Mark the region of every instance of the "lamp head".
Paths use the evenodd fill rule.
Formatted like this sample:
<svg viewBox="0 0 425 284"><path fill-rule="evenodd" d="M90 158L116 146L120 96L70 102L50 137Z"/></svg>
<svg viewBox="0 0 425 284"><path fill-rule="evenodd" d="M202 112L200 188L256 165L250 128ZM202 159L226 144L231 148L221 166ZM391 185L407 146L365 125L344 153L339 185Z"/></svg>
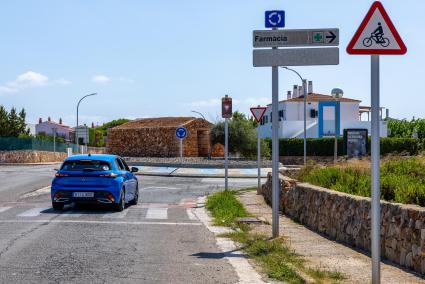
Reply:
<svg viewBox="0 0 425 284"><path fill-rule="evenodd" d="M342 97L344 93L342 89L338 88L333 88L335 89L332 89L331 93L333 98L338 99L342 98Z"/></svg>

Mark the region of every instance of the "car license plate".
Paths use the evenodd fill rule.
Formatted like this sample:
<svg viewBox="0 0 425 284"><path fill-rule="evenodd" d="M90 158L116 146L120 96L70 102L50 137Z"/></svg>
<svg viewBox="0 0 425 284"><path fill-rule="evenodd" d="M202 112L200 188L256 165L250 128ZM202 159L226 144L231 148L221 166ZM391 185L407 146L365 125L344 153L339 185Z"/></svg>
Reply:
<svg viewBox="0 0 425 284"><path fill-rule="evenodd" d="M78 198L90 198L94 197L94 192L73 192L73 197Z"/></svg>

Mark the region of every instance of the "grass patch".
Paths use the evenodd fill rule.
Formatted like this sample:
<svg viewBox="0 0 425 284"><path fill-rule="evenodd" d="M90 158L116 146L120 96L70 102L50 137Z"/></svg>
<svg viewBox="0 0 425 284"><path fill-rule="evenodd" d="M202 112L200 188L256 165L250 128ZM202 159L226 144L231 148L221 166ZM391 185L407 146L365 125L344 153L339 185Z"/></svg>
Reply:
<svg viewBox="0 0 425 284"><path fill-rule="evenodd" d="M222 226L228 226L230 227L235 226L235 220L240 217L247 217L248 213L243 206L237 199L234 191L223 191L221 192L217 192L211 195L207 198L206 207L212 214L214 218L214 224Z"/></svg>
<svg viewBox="0 0 425 284"><path fill-rule="evenodd" d="M336 283L341 280L345 279L341 273L335 272L331 272L318 269L310 269L305 267L305 261L290 248L282 238L270 239L263 235L251 232L249 224L235 224L236 218L249 216L243 205L236 199L237 192L226 191L215 193L209 196L206 203L206 207L213 215L215 224L219 225L237 227L236 231L219 235L221 237L225 237L229 238L243 246L242 250L251 258L260 265L268 277L289 283L306 283L299 271L308 275L318 283Z"/></svg>
<svg viewBox="0 0 425 284"><path fill-rule="evenodd" d="M402 158L392 158L385 160L381 163L381 199L393 202L408 204L415 204L421 206L425 206L425 157L421 156L416 157ZM299 172L297 178L302 181L321 186L338 191L356 195L370 197L371 195L371 188L370 165L368 162L361 162L346 163L330 167L308 166Z"/></svg>

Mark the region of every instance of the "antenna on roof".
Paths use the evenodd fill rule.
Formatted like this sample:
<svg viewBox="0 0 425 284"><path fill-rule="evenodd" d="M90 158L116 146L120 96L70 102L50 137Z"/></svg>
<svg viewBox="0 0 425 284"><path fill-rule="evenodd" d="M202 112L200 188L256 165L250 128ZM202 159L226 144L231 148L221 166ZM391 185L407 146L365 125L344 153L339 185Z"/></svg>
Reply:
<svg viewBox="0 0 425 284"><path fill-rule="evenodd" d="M88 156L91 157L91 153L89 153Z"/></svg>

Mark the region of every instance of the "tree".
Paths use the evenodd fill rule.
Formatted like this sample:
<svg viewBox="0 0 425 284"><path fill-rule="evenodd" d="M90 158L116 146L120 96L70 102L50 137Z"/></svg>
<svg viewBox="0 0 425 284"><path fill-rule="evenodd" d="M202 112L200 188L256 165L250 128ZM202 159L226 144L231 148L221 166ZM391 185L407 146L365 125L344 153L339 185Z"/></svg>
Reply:
<svg viewBox="0 0 425 284"><path fill-rule="evenodd" d="M22 109L19 113L18 121L19 123L18 129L19 133L19 135L29 135L30 130L26 128L26 113L25 109Z"/></svg>
<svg viewBox="0 0 425 284"><path fill-rule="evenodd" d="M257 156L257 132L256 128L257 124L255 120L251 118L247 118L243 113L237 111L234 112L232 117L229 121L229 151L233 153L239 153L243 156L247 158L253 158ZM224 121L216 123L211 132L211 138L213 144L218 143L224 144ZM268 143L262 139L261 143L262 157L270 157L270 149Z"/></svg>
<svg viewBox="0 0 425 284"><path fill-rule="evenodd" d="M16 108L12 107L11 111L10 111L8 116L9 130L9 136L16 137L18 137L20 133L20 122L19 117L16 111Z"/></svg>
<svg viewBox="0 0 425 284"><path fill-rule="evenodd" d="M0 104L0 137L10 136L9 135L9 126L8 113L6 109L2 106Z"/></svg>

